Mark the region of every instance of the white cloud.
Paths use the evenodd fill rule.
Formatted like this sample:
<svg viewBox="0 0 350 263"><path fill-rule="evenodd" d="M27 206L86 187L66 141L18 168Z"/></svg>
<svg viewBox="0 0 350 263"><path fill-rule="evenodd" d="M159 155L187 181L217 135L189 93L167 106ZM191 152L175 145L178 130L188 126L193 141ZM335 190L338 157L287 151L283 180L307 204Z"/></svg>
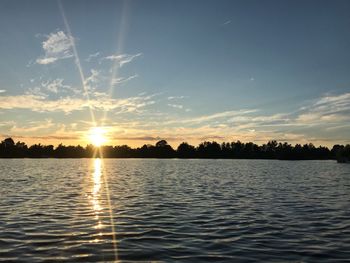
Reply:
<svg viewBox="0 0 350 263"><path fill-rule="evenodd" d="M27 133L36 132L40 130L47 130L55 125L51 119L47 119L44 121L40 121L30 122L29 125L21 126L17 126L17 124L13 125L10 130L11 133Z"/></svg>
<svg viewBox="0 0 350 263"><path fill-rule="evenodd" d="M170 107L179 109L183 109L183 105L177 104L166 104Z"/></svg>
<svg viewBox="0 0 350 263"><path fill-rule="evenodd" d="M11 120L12 121L4 121L0 122L0 127L8 126L12 126L15 125L15 122Z"/></svg>
<svg viewBox="0 0 350 263"><path fill-rule="evenodd" d="M311 104L301 108L302 113L296 119L298 122L311 125L312 124L327 124L348 121L350 121L350 93L346 93L338 95L328 95L320 98Z"/></svg>
<svg viewBox="0 0 350 263"><path fill-rule="evenodd" d="M259 111L256 109L249 109L247 110L228 111L216 113L208 115L201 116L187 119L173 120L168 122L169 124L172 123L193 124L196 124L206 122L222 119L228 120L226 119L230 117L245 115L246 114L253 113Z"/></svg>
<svg viewBox="0 0 350 263"><path fill-rule="evenodd" d="M183 99L187 97L184 96L170 96L166 99L171 100Z"/></svg>
<svg viewBox="0 0 350 263"><path fill-rule="evenodd" d="M138 76L139 75L136 74L132 75L128 77L124 78L126 77L121 77L113 79L112 84L114 85L118 85L129 81L138 77Z"/></svg>
<svg viewBox="0 0 350 263"><path fill-rule="evenodd" d="M155 95L131 97L122 99L116 99L110 98L105 94L101 93L101 96L87 100L79 98L74 98L69 96L55 100L49 100L42 96L30 94L19 95L15 96L0 96L0 109L27 109L36 112L60 112L69 113L73 111L78 111L90 108L95 110L108 111L114 110L116 114L131 112L140 112L142 108L155 103L152 99Z"/></svg>
<svg viewBox="0 0 350 263"><path fill-rule="evenodd" d="M38 96L44 98L48 96L47 94L42 91L40 87L32 87L34 88L29 88L28 91L27 90L25 94L30 95Z"/></svg>
<svg viewBox="0 0 350 263"><path fill-rule="evenodd" d="M43 58L39 58L35 61L39 64L45 65L53 63L57 61L59 59L55 57L47 57L49 58L43 57Z"/></svg>
<svg viewBox="0 0 350 263"><path fill-rule="evenodd" d="M84 84L87 91L94 91L99 83L100 83L101 76L101 72L97 70L93 69L91 69L91 73L89 77L85 78Z"/></svg>
<svg viewBox="0 0 350 263"><path fill-rule="evenodd" d="M350 103L350 93L343 93L345 94L336 95L332 95L334 96L328 95L323 97L318 100L315 104L316 105L331 104L329 103L336 104L344 104L344 103L349 105Z"/></svg>
<svg viewBox="0 0 350 263"><path fill-rule="evenodd" d="M127 54L111 55L103 58L104 60L108 60L117 62L119 65L119 67L121 67L126 64L131 62L136 58L142 55L142 53L138 53L133 55Z"/></svg>
<svg viewBox="0 0 350 263"><path fill-rule="evenodd" d="M0 93L3 93L7 91L2 89L1 88Z"/></svg>
<svg viewBox="0 0 350 263"><path fill-rule="evenodd" d="M42 42L42 47L44 51L45 54L41 57L39 57L36 61L36 63L41 64L50 64L55 62L58 60L73 57L73 53L72 51L74 40L72 37L68 36L62 31L59 31L55 33L50 33L47 37L46 35L46 40Z"/></svg>
<svg viewBox="0 0 350 263"><path fill-rule="evenodd" d="M100 52L96 52L96 53L91 54L84 60L88 62L89 62L94 59L98 57L100 54Z"/></svg>
<svg viewBox="0 0 350 263"><path fill-rule="evenodd" d="M49 91L55 93L57 93L61 91L67 90L71 90L71 86L63 84L64 79L59 79L60 78L51 81L43 82L41 83L42 87L46 88Z"/></svg>

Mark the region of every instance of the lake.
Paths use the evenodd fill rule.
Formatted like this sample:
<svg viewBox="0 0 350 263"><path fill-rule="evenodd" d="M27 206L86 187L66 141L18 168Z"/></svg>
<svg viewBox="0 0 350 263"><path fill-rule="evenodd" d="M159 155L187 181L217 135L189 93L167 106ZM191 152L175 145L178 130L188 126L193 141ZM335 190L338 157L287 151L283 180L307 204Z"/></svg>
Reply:
<svg viewBox="0 0 350 263"><path fill-rule="evenodd" d="M216 160L98 159L0 159L0 261L13 262L62 261L70 262L121 261L245 262L350 262L350 165L327 161L230 160Z"/></svg>

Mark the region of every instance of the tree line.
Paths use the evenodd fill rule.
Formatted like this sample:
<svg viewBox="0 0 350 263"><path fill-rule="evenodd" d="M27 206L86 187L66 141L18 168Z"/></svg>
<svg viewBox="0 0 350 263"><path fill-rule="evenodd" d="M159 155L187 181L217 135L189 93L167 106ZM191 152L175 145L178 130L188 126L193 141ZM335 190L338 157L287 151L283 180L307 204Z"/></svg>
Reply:
<svg viewBox="0 0 350 263"><path fill-rule="evenodd" d="M146 144L141 147L136 148L132 148L126 145L116 146L108 146L94 147L92 144L85 147L79 146L66 146L61 144L56 147L49 145L36 144L28 146L23 142L16 142L11 138L7 138L0 143L0 158L91 158L95 157L114 158L210 158L233 159L272 159L295 160L316 160L337 159L341 161L348 161L350 158L350 145L335 145L330 149L323 146L316 147L311 143L302 145L298 144L292 145L286 142L278 142L274 140L268 142L262 145L258 145L252 142L244 143L239 141L233 142L224 142L220 144L214 141L210 142L206 141L201 143L196 147L185 142L181 143L175 150L164 140L160 140L154 145Z"/></svg>

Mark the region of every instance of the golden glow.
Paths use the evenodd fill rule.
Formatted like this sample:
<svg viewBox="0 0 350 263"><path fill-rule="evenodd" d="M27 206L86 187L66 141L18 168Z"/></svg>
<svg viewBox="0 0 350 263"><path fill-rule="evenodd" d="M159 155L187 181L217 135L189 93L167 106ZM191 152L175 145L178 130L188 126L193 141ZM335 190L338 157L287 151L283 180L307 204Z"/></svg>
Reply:
<svg viewBox="0 0 350 263"><path fill-rule="evenodd" d="M104 144L107 140L105 134L106 134L106 130L100 127L93 127L89 132L89 133L88 137L90 142L95 146L99 147Z"/></svg>

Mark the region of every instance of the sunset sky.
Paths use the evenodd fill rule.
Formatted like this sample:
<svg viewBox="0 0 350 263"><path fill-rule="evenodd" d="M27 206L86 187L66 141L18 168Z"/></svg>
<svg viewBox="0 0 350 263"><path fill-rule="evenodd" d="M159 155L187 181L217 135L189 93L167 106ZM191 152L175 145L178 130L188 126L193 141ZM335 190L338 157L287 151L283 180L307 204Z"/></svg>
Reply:
<svg viewBox="0 0 350 263"><path fill-rule="evenodd" d="M109 144L125 144L136 146L165 139L174 146L183 141L195 144L203 140L230 141L251 141L261 144L271 139L282 141L330 145L350 142L350 1L166 1L0 1L0 139L10 136L27 143L58 144L87 144L89 130L95 126L103 128Z"/></svg>

